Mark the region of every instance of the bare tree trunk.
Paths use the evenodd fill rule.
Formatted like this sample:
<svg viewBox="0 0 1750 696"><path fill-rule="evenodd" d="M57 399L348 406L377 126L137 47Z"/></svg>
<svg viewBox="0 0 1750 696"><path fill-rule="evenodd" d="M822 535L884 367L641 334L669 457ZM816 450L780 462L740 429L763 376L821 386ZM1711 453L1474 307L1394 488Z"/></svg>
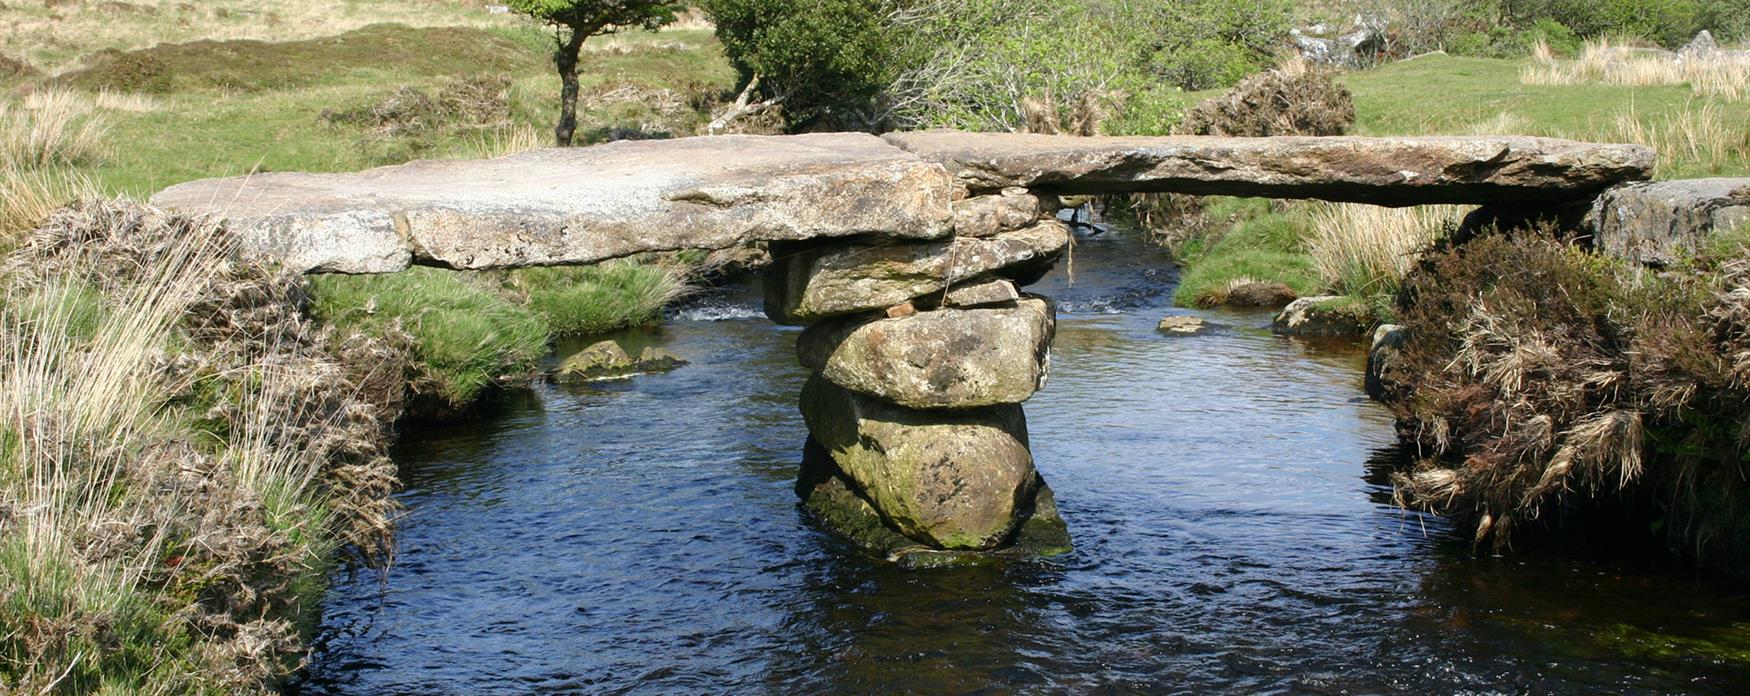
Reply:
<svg viewBox="0 0 1750 696"><path fill-rule="evenodd" d="M757 91L761 81L761 75L755 74L733 103L707 125L707 134L717 135L739 119L779 105L783 100L782 96L758 102L752 102L752 97Z"/></svg>
<svg viewBox="0 0 1750 696"><path fill-rule="evenodd" d="M562 40L557 36L554 61L562 82L560 116L555 129L556 146L567 147L572 144L577 122L576 109L579 87L577 70L581 48L584 41L592 32L583 27L569 27L570 34Z"/></svg>

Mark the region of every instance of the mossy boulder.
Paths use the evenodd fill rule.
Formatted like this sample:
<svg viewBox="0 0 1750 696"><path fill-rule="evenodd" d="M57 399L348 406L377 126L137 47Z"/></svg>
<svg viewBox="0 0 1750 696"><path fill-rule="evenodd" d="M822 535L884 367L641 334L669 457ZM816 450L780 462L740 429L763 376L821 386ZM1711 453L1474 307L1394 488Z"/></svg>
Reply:
<svg viewBox="0 0 1750 696"><path fill-rule="evenodd" d="M1363 301L1343 296L1321 296L1298 299L1291 303L1274 318L1272 329L1278 334L1307 337L1346 338L1360 338L1365 336L1373 321L1371 309Z"/></svg>
<svg viewBox="0 0 1750 696"><path fill-rule="evenodd" d="M654 347L647 347L636 357L631 356L614 340L605 340L591 345L566 359L552 375L552 381L563 384L570 384L601 380L626 378L637 374L673 370L688 363L684 360L665 350Z"/></svg>
<svg viewBox="0 0 1750 696"><path fill-rule="evenodd" d="M820 527L864 552L908 568L923 568L980 564L1002 559L1050 557L1070 552L1071 546L1067 525L1058 512L1054 494L1042 479L1036 479L1034 499L1024 508L1018 528L1001 547L990 550L947 550L930 547L900 534L889 527L871 503L837 467L824 447L811 437L805 446L802 467L796 486L802 510Z"/></svg>
<svg viewBox="0 0 1750 696"><path fill-rule="evenodd" d="M800 409L814 438L827 450L836 466L889 526L909 538L941 549L989 549L1001 544L1015 530L1027 505L1033 500L1037 478L1028 446L1024 416L1018 404L972 409L923 411L899 407L843 389L817 374L805 384Z"/></svg>

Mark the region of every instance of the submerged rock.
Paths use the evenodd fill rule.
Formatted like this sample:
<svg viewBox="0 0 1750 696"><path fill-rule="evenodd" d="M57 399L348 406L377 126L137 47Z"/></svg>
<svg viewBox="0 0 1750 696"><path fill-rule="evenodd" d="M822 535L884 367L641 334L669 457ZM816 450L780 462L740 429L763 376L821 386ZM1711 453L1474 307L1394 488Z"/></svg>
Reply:
<svg viewBox="0 0 1750 696"><path fill-rule="evenodd" d="M1028 447L1024 416L1018 404L975 409L920 411L896 406L843 389L816 374L804 387L800 407L812 435L826 450L837 467L888 525L910 539L943 549L991 549L1005 540L1015 529L1026 506L1033 500L1037 478Z"/></svg>
<svg viewBox="0 0 1750 696"><path fill-rule="evenodd" d="M1709 179L1674 180L1633 184L1612 189L1599 197L1585 220L1598 248L1606 253L1649 266L1663 267L1695 252L1700 244L1712 233L1750 226L1750 178L1713 178Z"/></svg>
<svg viewBox="0 0 1750 696"><path fill-rule="evenodd" d="M1364 387L1366 392L1374 401L1384 404L1389 404L1407 394L1407 387L1399 374L1398 356L1409 337L1408 329L1398 324L1383 324L1375 329L1370 345Z"/></svg>
<svg viewBox="0 0 1750 696"><path fill-rule="evenodd" d="M668 371L686 365L686 361L663 349L648 346L635 358L629 355L615 340L604 340L591 345L564 360L551 377L552 381L565 384L629 377L641 373Z"/></svg>
<svg viewBox="0 0 1750 696"><path fill-rule="evenodd" d="M1055 326L1055 310L1048 301L1031 296L1004 307L935 310L898 318L828 320L805 330L797 342L800 363L841 387L913 409L971 408L1024 402L1043 386L1048 376L1048 355Z"/></svg>
<svg viewBox="0 0 1750 696"><path fill-rule="evenodd" d="M945 241L814 245L802 249L774 248L775 265L766 273L765 308L769 318L781 324L804 325L830 317L879 310L940 292L953 283L996 275L1023 285L1035 281L1051 268L1070 241L1067 227L1055 220L984 239L959 237Z"/></svg>
<svg viewBox="0 0 1750 696"><path fill-rule="evenodd" d="M1169 316L1162 319L1157 326L1158 330L1171 334L1180 335L1192 335L1204 333L1208 328L1207 322L1201 318L1190 316Z"/></svg>
<svg viewBox="0 0 1750 696"><path fill-rule="evenodd" d="M1318 296L1298 299L1282 310L1274 319L1272 329L1278 334L1309 337L1357 338L1365 336L1371 321L1371 314L1365 305L1351 298L1340 296Z"/></svg>

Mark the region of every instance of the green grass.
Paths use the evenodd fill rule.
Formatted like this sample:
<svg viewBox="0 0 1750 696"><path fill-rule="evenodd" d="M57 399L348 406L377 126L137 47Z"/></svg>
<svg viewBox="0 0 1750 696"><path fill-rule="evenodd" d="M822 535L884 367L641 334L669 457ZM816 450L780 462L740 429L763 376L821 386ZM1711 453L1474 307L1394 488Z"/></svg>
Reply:
<svg viewBox="0 0 1750 696"><path fill-rule="evenodd" d="M684 291L684 282L678 273L657 266L628 262L614 262L597 266L522 269L509 274L506 285L524 296L528 308L542 317L553 335L582 335L603 333L650 323L659 319L664 308Z"/></svg>
<svg viewBox="0 0 1750 696"><path fill-rule="evenodd" d="M362 276L315 276L311 277L312 313L317 319L342 328L356 328L382 337L401 330L410 338L417 374L413 382L416 395L434 399L437 407L463 411L504 376L531 373L546 350L549 333L543 318L461 273L418 267L400 273Z"/></svg>
<svg viewBox="0 0 1750 696"><path fill-rule="evenodd" d="M454 60L387 63L349 54L321 59L322 71L300 79L286 78L285 68L254 61L227 68L223 79L173 81L176 90L157 95L157 111L108 113L111 143L125 144L89 171L107 191L145 197L169 185L199 178L240 175L256 171L351 171L418 158L475 156L478 141L491 134L477 128L445 127L410 138L384 136L365 125L323 123L322 112L370 108L404 85L435 93L455 77L483 73L509 74L512 78L509 127L533 129L545 145L557 113L558 81L545 54L545 35L533 29L468 30L466 36L490 48L495 61ZM586 43L581 70L580 134L589 141L604 139L617 127L650 134L689 135L709 118L698 106L732 88L735 77L713 36L704 30L675 30L656 33L635 32ZM373 27L362 31L386 31L414 36L439 30ZM223 87L228 82L261 87L248 89ZM410 38L402 39L411 45L439 45Z"/></svg>
<svg viewBox="0 0 1750 696"><path fill-rule="evenodd" d="M1283 283L1302 295L1317 293L1320 285L1318 272L1302 246L1307 233L1306 222L1303 216L1273 212L1270 202L1260 199L1215 198L1209 202L1206 214L1212 219L1225 221L1213 227L1220 234L1190 241L1178 250L1178 260L1183 268L1174 301L1181 306L1206 305L1232 282L1242 278Z"/></svg>

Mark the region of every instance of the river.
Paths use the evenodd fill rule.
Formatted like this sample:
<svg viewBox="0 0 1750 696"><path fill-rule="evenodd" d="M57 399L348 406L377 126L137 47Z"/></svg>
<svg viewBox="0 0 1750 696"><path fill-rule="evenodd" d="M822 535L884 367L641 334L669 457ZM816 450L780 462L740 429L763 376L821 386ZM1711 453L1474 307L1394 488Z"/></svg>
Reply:
<svg viewBox="0 0 1750 696"><path fill-rule="evenodd" d="M1223 327L1203 336L1162 336L1153 325L1172 309L1173 267L1160 253L1119 231L1078 241L1073 260L1033 289L1061 303L1050 384L1026 406L1036 463L1055 491L1077 547L1068 556L987 567L909 571L857 555L801 518L792 486L805 433L794 402L805 376L792 354L796 332L765 321L750 290L712 298L680 310L658 330L627 334L629 343L656 342L693 362L676 372L579 387L541 385L477 422L407 430L395 453L406 483L397 562L388 574L341 575L330 592L310 667L292 688L301 694L748 693L1349 693L1746 692L1750 675L1750 598L1711 583L1676 562L1523 549L1499 557L1477 552L1441 521L1394 508L1384 475L1399 458L1388 413L1361 396L1363 354L1354 346L1309 343L1270 335L1267 313L1200 312Z"/></svg>

